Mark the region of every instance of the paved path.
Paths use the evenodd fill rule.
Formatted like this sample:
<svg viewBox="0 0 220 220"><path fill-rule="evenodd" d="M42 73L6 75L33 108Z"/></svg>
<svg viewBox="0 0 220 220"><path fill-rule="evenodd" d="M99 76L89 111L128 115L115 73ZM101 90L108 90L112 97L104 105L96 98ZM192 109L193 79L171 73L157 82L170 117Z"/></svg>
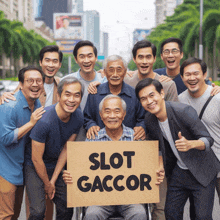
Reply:
<svg viewBox="0 0 220 220"><path fill-rule="evenodd" d="M219 220L220 218L220 205L219 205L217 193L216 192L214 205L213 212L213 220ZM20 218L19 216L18 220L26 220L25 209L25 205L23 201L22 208L21 212L20 214ZM184 220L188 220L190 219L189 216L189 203L187 202L185 207L184 214ZM74 216L73 219L75 220ZM55 220L55 217L54 218Z"/></svg>

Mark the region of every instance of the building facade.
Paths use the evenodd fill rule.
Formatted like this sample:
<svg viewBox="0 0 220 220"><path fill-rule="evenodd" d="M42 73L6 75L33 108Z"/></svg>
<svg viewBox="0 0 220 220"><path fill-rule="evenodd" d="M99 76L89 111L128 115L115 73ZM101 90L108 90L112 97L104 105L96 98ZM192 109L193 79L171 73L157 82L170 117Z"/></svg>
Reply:
<svg viewBox="0 0 220 220"><path fill-rule="evenodd" d="M96 10L93 10L89 11L85 11L84 14L84 36L85 40L89 40L89 41L93 42L96 47L98 51L99 54L100 52L100 21L99 12L95 11Z"/></svg>

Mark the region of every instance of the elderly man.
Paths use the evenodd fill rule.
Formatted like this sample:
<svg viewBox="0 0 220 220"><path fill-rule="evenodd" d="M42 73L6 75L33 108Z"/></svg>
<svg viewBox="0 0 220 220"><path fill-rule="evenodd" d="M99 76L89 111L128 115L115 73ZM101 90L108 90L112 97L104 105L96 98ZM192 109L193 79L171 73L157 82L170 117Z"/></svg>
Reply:
<svg viewBox="0 0 220 220"><path fill-rule="evenodd" d="M96 94L89 94L86 105L84 111L84 126L87 131L86 137L90 139L95 138L95 134L97 135L99 130L104 127L104 125L99 114L99 110L98 108L99 104L104 97L109 94L112 94L120 96L126 102L127 106L127 113L123 121L124 125L131 128L135 130L134 137L136 141L141 138L145 139L145 135L144 116L145 112L135 95L134 89L130 86L123 82L126 72L127 67L126 63L123 58L117 55L112 55L107 58L104 62L104 69L108 82L101 84L98 88Z"/></svg>
<svg viewBox="0 0 220 220"><path fill-rule="evenodd" d="M31 132L30 137L32 140L32 149L29 149L27 153L27 160L25 168L25 179L28 197L30 204L30 213L29 220L36 219L44 219L45 209L45 194L56 203L56 220L66 219L67 220L72 218L73 210L67 208L66 199L66 187L62 179L60 173L66 163L66 141L74 141L83 123L83 116L81 110L78 108L80 104L83 93L83 87L80 81L73 77L67 77L58 84L58 103L54 105L45 108L46 113L36 125L35 129Z"/></svg>
<svg viewBox="0 0 220 220"><path fill-rule="evenodd" d="M103 98L99 105L99 113L102 120L105 126L105 127L101 129L95 137L95 139L86 139L86 141L133 141L134 137L134 133L133 129L129 128L122 124L123 121L126 115L126 103L123 99L118 96L110 94ZM133 204L131 205L105 206L91 206L87 208L85 216L85 220L104 219L108 219L108 217L112 215L116 210L126 219L146 220L147 218L145 209L143 205L139 204ZM156 184L160 184L163 180L164 175L163 164L161 163L158 172L157 171L158 177ZM68 171L64 171L63 178L66 183L71 183L72 179ZM162 158L160 158L160 162L162 163Z"/></svg>
<svg viewBox="0 0 220 220"><path fill-rule="evenodd" d="M15 92L16 101L11 101L0 106L0 171L0 219L11 219L14 213L14 205L22 202L19 197L15 197L18 191L23 188L23 174L24 152L25 147L30 147L31 143L29 136L30 131L35 125L37 121L41 118L43 113L45 112L38 99L43 88L44 76L43 72L39 69L31 65L20 70L18 77L21 89L16 94ZM19 198L19 202L15 200Z"/></svg>
<svg viewBox="0 0 220 220"><path fill-rule="evenodd" d="M148 78L143 80L138 83L135 89L136 94L142 105L149 113L146 114L147 131L150 139L155 140L159 140L159 148L163 156L164 166L168 184L168 186L165 209L165 216L167 220L178 220L183 218L183 212L185 203L191 194L194 199L196 218L197 220L212 219L212 211L213 207L216 178L220 166L219 162L211 148L213 140L206 128L199 118L195 110L190 106L181 103L171 102L165 102L164 97L164 92L161 83L156 80Z"/></svg>

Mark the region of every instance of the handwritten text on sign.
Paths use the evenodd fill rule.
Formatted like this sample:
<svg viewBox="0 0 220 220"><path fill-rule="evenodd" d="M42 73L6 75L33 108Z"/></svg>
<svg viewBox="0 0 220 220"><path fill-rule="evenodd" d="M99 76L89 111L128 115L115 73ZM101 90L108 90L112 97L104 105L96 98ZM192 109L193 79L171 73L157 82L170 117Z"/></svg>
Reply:
<svg viewBox="0 0 220 220"><path fill-rule="evenodd" d="M110 142L68 142L67 149L67 168L70 172L73 179L73 184L68 184L67 199L68 203L68 207L86 206L95 205L114 205L129 204L146 203L159 202L159 193L158 186L155 185L156 179L156 171L158 168L158 141L118 142Z"/></svg>

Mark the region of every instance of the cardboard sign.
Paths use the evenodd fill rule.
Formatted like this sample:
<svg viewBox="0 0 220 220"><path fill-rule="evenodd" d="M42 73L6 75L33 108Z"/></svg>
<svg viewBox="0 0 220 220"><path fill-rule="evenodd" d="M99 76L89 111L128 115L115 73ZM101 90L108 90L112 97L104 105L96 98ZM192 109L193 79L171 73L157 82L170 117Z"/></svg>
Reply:
<svg viewBox="0 0 220 220"><path fill-rule="evenodd" d="M156 174L159 164L158 141L133 141L129 142L123 141L108 141L104 142L67 142L67 168L73 178L73 184L67 184L67 207L76 207L96 205L121 205L128 204L151 203L159 203L159 187L155 185L156 179Z"/></svg>

